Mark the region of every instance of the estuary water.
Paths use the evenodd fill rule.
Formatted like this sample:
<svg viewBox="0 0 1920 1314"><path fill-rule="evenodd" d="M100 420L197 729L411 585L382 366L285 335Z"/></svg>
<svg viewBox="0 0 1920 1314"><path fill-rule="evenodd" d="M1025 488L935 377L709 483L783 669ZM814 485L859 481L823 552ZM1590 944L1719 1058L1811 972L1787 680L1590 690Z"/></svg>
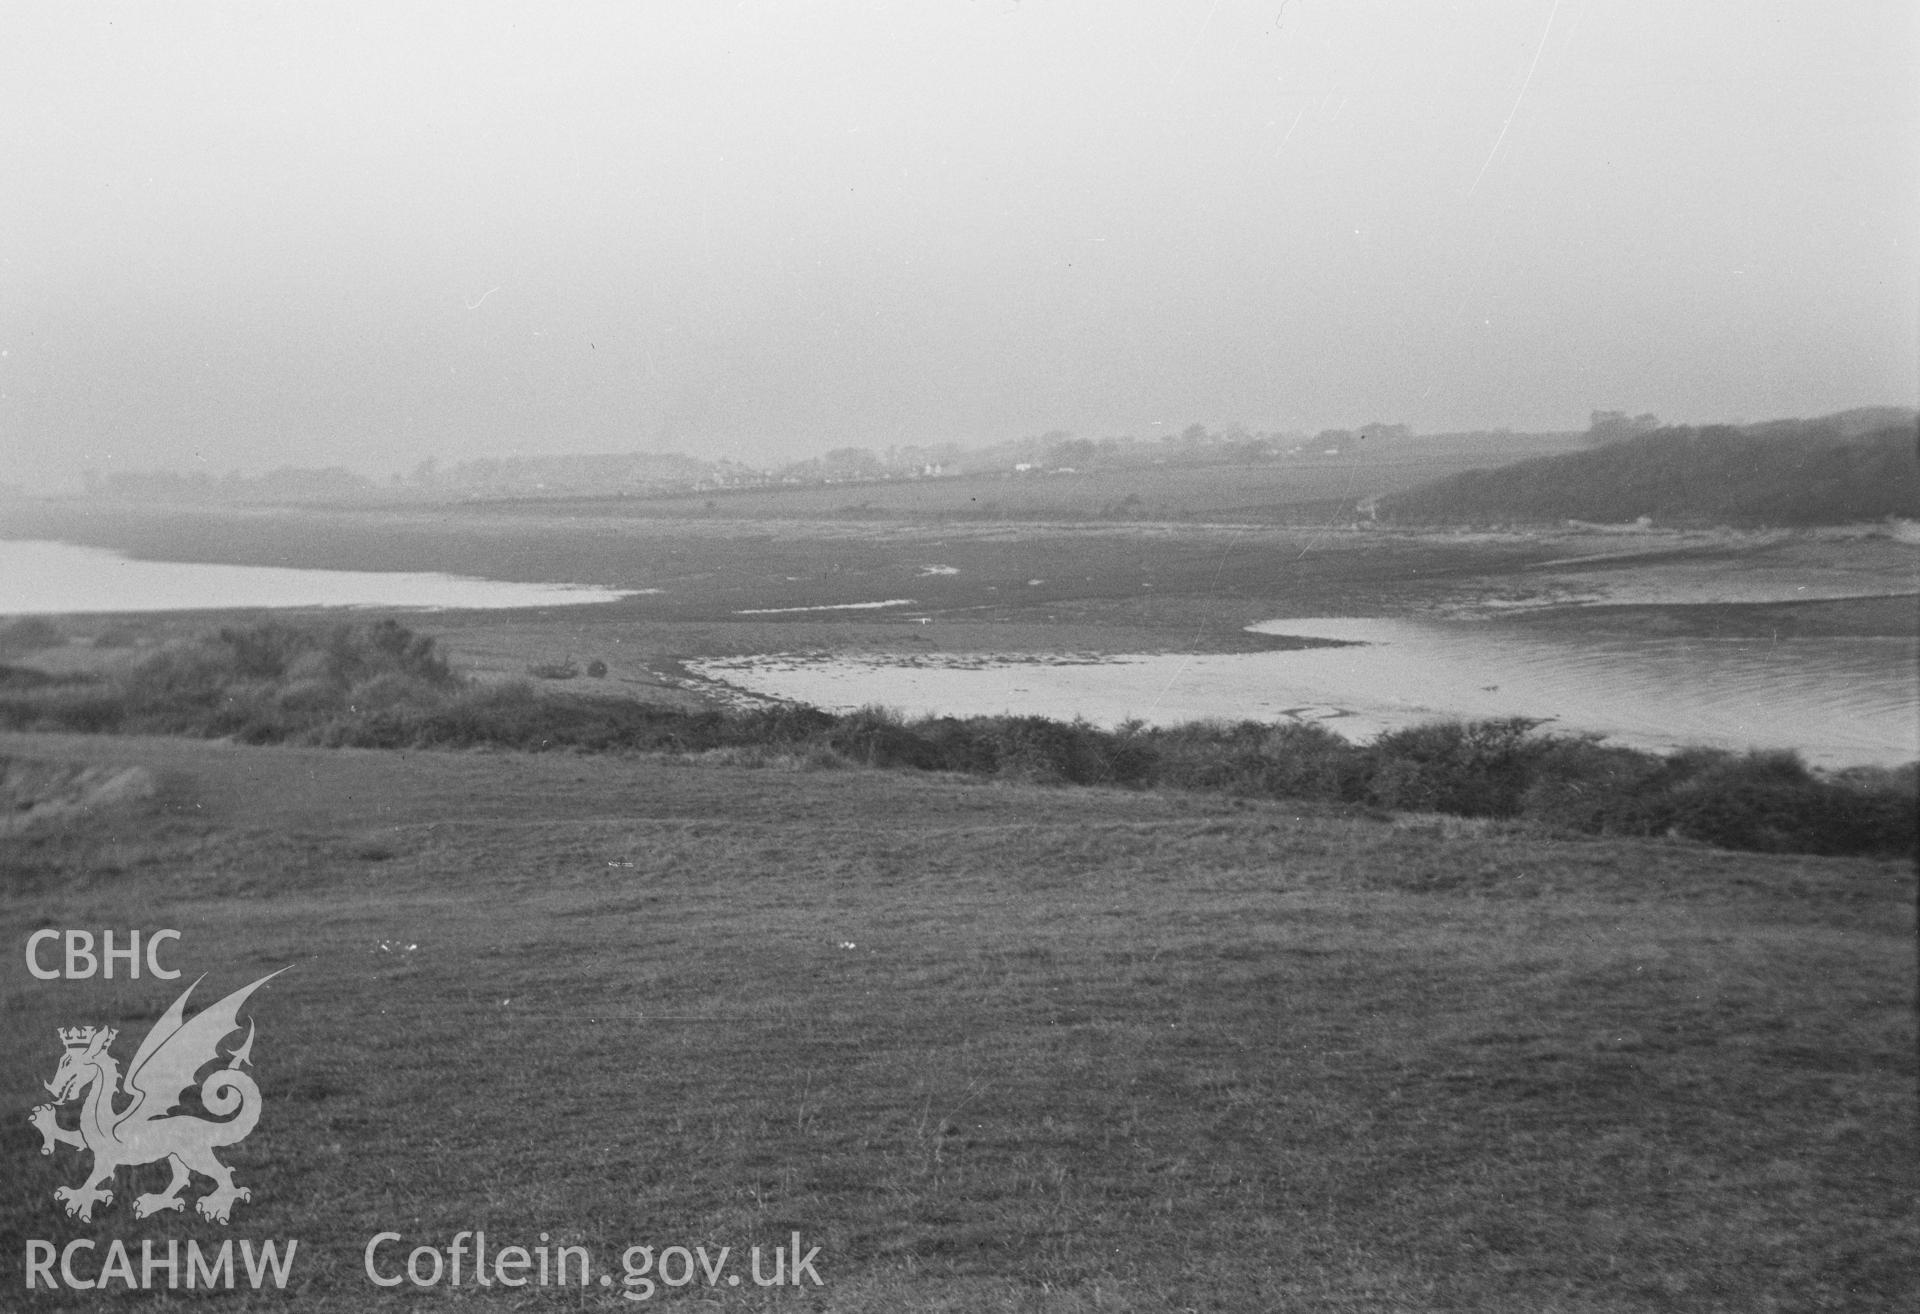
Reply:
<svg viewBox="0 0 1920 1314"><path fill-rule="evenodd" d="M137 560L106 549L46 541L0 539L0 615L170 611L236 608L373 607L433 609L497 609L598 603L616 600L631 592L570 585L515 583L420 572L342 571Z"/></svg>
<svg viewBox="0 0 1920 1314"><path fill-rule="evenodd" d="M1251 627L1258 632L1344 641L1352 646L1242 654L1001 656L793 654L692 663L697 672L745 690L842 710L877 703L915 714L1030 714L1114 724L1132 717L1157 725L1204 719L1312 720L1359 741L1389 729L1444 718L1533 717L1561 730L1599 733L1612 742L1661 752L1692 744L1732 749L1792 747L1821 766L1890 765L1920 758L1920 640L1903 638L1693 639L1547 635L1496 622L1326 618L1267 622Z"/></svg>

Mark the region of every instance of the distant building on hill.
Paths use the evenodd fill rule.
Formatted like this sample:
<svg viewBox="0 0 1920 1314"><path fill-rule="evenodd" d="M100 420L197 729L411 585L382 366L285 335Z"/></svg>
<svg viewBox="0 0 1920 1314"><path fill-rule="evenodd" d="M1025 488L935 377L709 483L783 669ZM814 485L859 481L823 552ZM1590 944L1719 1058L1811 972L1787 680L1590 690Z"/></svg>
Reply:
<svg viewBox="0 0 1920 1314"><path fill-rule="evenodd" d="M1591 412L1588 439L1595 444L1608 443L1629 439L1657 430L1660 426L1660 420L1650 412L1631 417L1625 411L1611 410L1596 410Z"/></svg>

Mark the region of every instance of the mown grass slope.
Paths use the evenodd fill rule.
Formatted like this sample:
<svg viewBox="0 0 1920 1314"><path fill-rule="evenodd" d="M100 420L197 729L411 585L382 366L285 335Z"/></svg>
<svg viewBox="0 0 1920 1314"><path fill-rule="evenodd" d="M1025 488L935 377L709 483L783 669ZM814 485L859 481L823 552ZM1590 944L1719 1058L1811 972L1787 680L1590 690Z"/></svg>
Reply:
<svg viewBox="0 0 1920 1314"><path fill-rule="evenodd" d="M362 1247L383 1228L443 1249L456 1231L588 1245L601 1272L626 1244L819 1245L824 1287L787 1307L856 1310L1548 1310L1899 1309L1917 1294L1913 880L1905 862L1738 854L1635 841L1550 841L1493 823L1417 816L1390 821L1229 797L1056 789L887 772L750 769L694 758L333 750L86 736L0 736L0 752L148 771L155 797L0 840L0 914L10 955L0 1021L0 1153L0 1284L17 1293L22 1237L300 1237L299 1308L354 1311L415 1303L373 1291L360 1272ZM80 1175L72 1153L44 1160L24 1117L58 1056L55 1026L122 1025L128 1050L184 982L31 982L16 949L32 927L178 926L177 965L224 991L291 962L253 1008L266 1118L230 1157L255 1194L228 1231L176 1214L133 1223L122 1199L88 1230L61 1217L50 1192ZM505 1308L628 1308L610 1292L527 1288ZM756 1308L752 1285L680 1293L719 1308ZM286 1307L278 1296L225 1299L221 1308Z"/></svg>

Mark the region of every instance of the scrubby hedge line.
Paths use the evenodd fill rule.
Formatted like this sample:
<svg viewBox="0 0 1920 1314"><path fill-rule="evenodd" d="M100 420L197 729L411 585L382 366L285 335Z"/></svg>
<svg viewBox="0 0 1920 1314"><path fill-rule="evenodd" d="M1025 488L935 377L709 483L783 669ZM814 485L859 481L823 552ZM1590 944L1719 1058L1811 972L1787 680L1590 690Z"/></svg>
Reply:
<svg viewBox="0 0 1920 1314"><path fill-rule="evenodd" d="M1390 732L1360 746L1312 724L1202 723L1160 729L1130 723L1113 730L1028 716L905 719L876 707L838 716L807 707L688 712L612 698L536 691L527 683L475 685L454 676L432 640L389 622L317 629L272 624L221 631L158 651L118 680L54 681L16 667L0 667L0 727L180 734L341 746L732 752L741 760L792 760L957 772L1048 783L1204 790L1251 797L1312 799L1401 810L1530 820L1581 834L1685 837L1732 848L1829 854L1913 852L1916 842L1916 767L1818 775L1791 752L1737 754L1697 749L1662 757L1571 736L1539 734L1527 719L1436 723Z"/></svg>

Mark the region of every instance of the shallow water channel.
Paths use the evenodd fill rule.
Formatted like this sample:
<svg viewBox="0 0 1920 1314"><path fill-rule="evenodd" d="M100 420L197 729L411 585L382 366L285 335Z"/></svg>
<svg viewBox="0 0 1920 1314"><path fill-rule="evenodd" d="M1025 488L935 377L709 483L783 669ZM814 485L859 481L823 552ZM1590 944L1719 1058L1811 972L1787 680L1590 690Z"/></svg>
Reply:
<svg viewBox="0 0 1920 1314"><path fill-rule="evenodd" d="M1159 725L1203 719L1315 720L1362 741L1383 730L1448 717L1535 717L1557 729L1603 733L1610 741L1660 752L1691 743L1732 749L1794 747L1820 765L1894 764L1920 757L1920 692L1915 683L1920 641L1903 638L1690 639L1546 635L1495 622L1329 618L1271 621L1250 627L1258 632L1346 641L1350 646L1239 654L992 656L940 654L789 654L691 663L698 673L742 689L841 711L875 703L918 714L1033 714L1113 725L1131 717Z"/></svg>
<svg viewBox="0 0 1920 1314"><path fill-rule="evenodd" d="M0 539L0 615L172 611L232 608L371 607L438 609L493 609L598 603L616 600L631 592L572 585L514 583L423 572L346 571L136 560L106 549L48 541Z"/></svg>

